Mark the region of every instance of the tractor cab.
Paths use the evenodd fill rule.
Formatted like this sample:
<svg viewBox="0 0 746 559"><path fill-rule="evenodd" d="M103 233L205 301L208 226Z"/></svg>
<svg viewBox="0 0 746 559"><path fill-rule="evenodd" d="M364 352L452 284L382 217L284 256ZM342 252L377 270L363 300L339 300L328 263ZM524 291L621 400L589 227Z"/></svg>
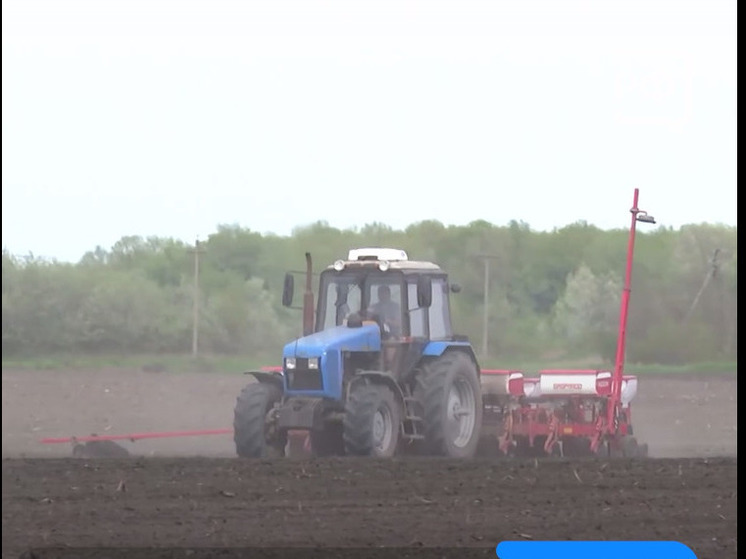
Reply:
<svg viewBox="0 0 746 559"><path fill-rule="evenodd" d="M380 367L397 377L412 368L421 357L423 348L431 340L446 340L452 337L447 275L439 266L428 262L411 261L404 250L378 248L350 250L346 260L339 260L321 272L314 330L318 332L338 327L357 328L367 325L377 325L381 338Z"/></svg>
<svg viewBox="0 0 746 559"><path fill-rule="evenodd" d="M450 286L446 272L432 262L412 261L404 250L387 248L350 249L346 260L339 259L320 273L318 299L314 313L313 332L317 334L343 328L354 329L375 325L379 332L381 344L378 367L399 377L412 369L421 356L426 345L432 341L446 341L454 339L451 324L449 291L459 292L459 285ZM285 306L292 306L294 284L292 274L287 274L283 299Z"/></svg>

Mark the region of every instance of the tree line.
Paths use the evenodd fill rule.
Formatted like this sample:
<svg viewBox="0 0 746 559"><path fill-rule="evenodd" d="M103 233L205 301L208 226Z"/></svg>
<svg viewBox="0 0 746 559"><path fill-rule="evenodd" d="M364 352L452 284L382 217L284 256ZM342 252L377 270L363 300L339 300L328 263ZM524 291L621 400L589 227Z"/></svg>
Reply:
<svg viewBox="0 0 746 559"><path fill-rule="evenodd" d="M316 271L345 256L351 247L388 246L406 249L412 259L438 262L463 289L451 298L455 331L468 335L480 351L484 334L484 305L487 300L489 358L498 359L596 356L611 361L614 356L627 249L628 230L603 230L581 221L549 232L534 232L522 221L499 227L481 220L465 226L448 226L436 221L424 221L399 231L378 223L344 231L320 222L295 229L290 236L264 235L236 225L222 225L201 244L199 271L199 351L212 354L279 355L283 345L301 332L300 312L280 306L284 272L304 269L304 252L312 252ZM96 247L74 264L13 255L5 248L2 257L2 350L5 357L64 353L187 353L191 351L194 295L194 246L171 238L126 236L109 249ZM637 233L627 340L628 361L667 364L710 361L736 360L736 227L694 223L675 230L661 226Z"/></svg>

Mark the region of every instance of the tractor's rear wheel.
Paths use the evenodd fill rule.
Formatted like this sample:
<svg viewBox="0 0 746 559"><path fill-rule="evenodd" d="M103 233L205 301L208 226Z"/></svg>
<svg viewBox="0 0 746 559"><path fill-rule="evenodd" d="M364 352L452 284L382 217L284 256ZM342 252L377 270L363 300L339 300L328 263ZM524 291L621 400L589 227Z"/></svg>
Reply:
<svg viewBox="0 0 746 559"><path fill-rule="evenodd" d="M399 440L401 417L400 407L392 390L385 385L373 383L368 384L360 382L352 387L346 408L343 424L343 440L345 453L351 455L379 457L394 457Z"/></svg>
<svg viewBox="0 0 746 559"><path fill-rule="evenodd" d="M276 431L273 424L269 422L267 417L271 409L281 400L282 394L281 388L274 384L262 382L255 382L244 387L237 399L234 411L234 441L238 456L249 458L283 457L286 443L286 434L282 434Z"/></svg>
<svg viewBox="0 0 746 559"><path fill-rule="evenodd" d="M424 406L424 424L425 446L428 453L453 458L472 458L476 453L479 442L483 411L481 397L481 388L476 367L470 357L462 352L453 351L445 354L428 364L417 379L416 395Z"/></svg>

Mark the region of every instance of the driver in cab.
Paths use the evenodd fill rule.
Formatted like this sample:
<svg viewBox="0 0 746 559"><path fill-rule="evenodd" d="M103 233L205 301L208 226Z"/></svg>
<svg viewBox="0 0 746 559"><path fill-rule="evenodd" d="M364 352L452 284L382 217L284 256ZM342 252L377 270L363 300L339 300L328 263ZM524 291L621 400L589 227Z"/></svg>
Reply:
<svg viewBox="0 0 746 559"><path fill-rule="evenodd" d="M391 299L391 293L389 285L381 285L378 289L378 301L369 308L370 313L377 315L380 319L385 328L387 327L389 333L395 336L401 335L401 309L399 305Z"/></svg>

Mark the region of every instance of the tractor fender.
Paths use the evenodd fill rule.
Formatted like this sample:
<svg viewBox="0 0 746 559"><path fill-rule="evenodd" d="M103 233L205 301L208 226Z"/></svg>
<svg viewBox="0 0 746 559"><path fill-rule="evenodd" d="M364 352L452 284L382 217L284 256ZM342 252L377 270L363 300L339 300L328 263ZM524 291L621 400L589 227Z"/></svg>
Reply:
<svg viewBox="0 0 746 559"><path fill-rule="evenodd" d="M359 382L370 381L388 386L394 393L397 399L402 406L404 405L404 395L400 386L391 374L383 371L369 370L362 370L357 372L350 383L348 384L346 394L346 399L348 399L352 387Z"/></svg>
<svg viewBox="0 0 746 559"><path fill-rule="evenodd" d="M282 373L278 372L250 371L244 373L244 374L251 375L255 378L257 382L262 382L276 385L280 390L284 392L284 388L283 379Z"/></svg>
<svg viewBox="0 0 746 559"><path fill-rule="evenodd" d="M429 358L438 357L447 352L454 351L464 352L473 362L477 370L477 374L481 377L481 367L471 344L467 342L455 341L456 342L442 341L430 341L423 352L423 358Z"/></svg>

